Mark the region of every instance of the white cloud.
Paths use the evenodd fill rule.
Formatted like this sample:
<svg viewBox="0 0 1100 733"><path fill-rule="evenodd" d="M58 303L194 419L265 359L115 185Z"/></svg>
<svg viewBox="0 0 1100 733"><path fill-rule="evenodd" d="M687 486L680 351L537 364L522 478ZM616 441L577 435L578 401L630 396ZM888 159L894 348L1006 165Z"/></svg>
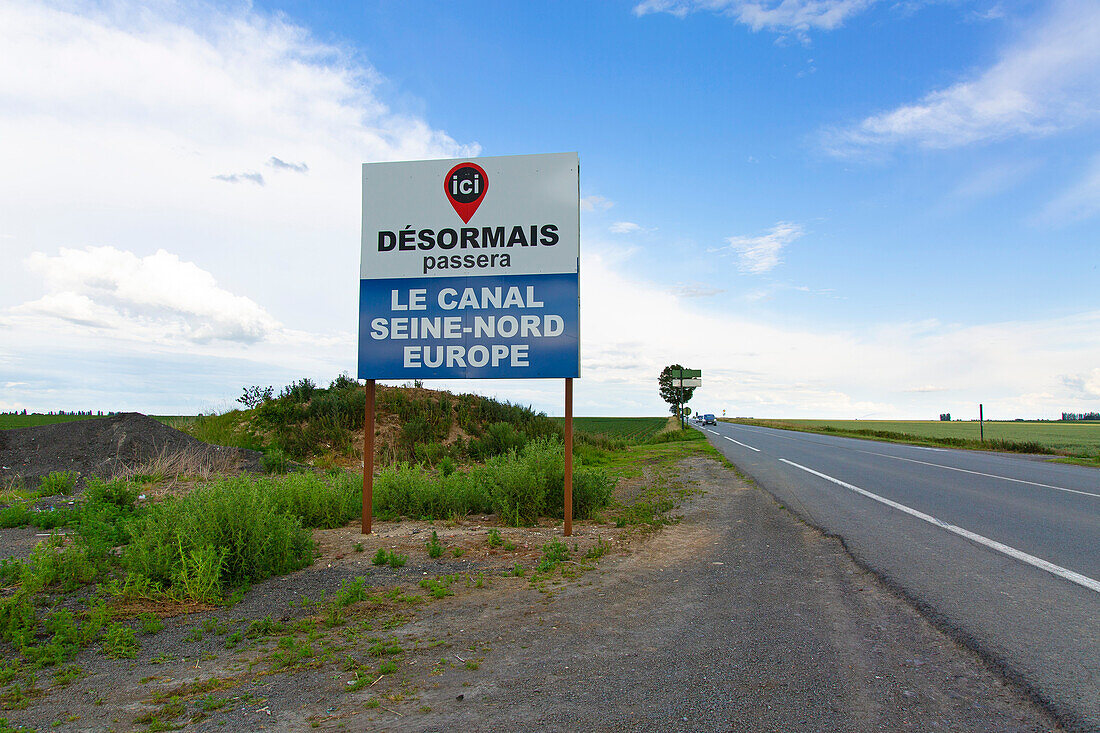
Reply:
<svg viewBox="0 0 1100 733"><path fill-rule="evenodd" d="M756 31L765 30L787 33L804 34L811 30L832 30L842 25L847 18L864 10L877 0L643 0L634 7L634 13L640 16L652 13L667 13L682 18L693 12L705 11L718 13L732 18Z"/></svg>
<svg viewBox="0 0 1100 733"><path fill-rule="evenodd" d="M642 230L641 226L633 222L625 221L621 221L619 222L615 222L609 227L609 231L614 234L630 234L638 232Z"/></svg>
<svg viewBox="0 0 1100 733"><path fill-rule="evenodd" d="M286 170L301 173L308 173L309 167L305 162L293 163L281 160L279 157L272 156L268 162L267 165L277 170Z"/></svg>
<svg viewBox="0 0 1100 733"><path fill-rule="evenodd" d="M421 118L392 109L377 93L384 79L352 51L316 40L307 30L238 2L227 8L204 2L13 1L0 5L0 170L20 172L0 177L0 217L6 274L0 293L0 379L19 383L69 363L68 349L84 362L96 357L99 371L131 375L150 350L167 355L155 375L178 400L183 366L206 373L197 356L224 365L232 393L258 371L293 370L323 378L355 367L356 288L359 255L360 163L369 161L474 156L480 146L460 143ZM22 260L42 277L16 276ZM104 410L119 403L100 400Z"/></svg>
<svg viewBox="0 0 1100 733"><path fill-rule="evenodd" d="M613 206L613 202L600 195L590 195L580 198L580 210L586 212L605 211Z"/></svg>
<svg viewBox="0 0 1100 733"><path fill-rule="evenodd" d="M1068 188L1045 206L1039 218L1054 223L1084 220L1100 214L1100 154L1092 159L1081 177Z"/></svg>
<svg viewBox="0 0 1100 733"><path fill-rule="evenodd" d="M263 176L257 172L241 172L243 173L223 174L213 175L211 179L231 183L249 182L258 185L263 186L265 183Z"/></svg>
<svg viewBox="0 0 1100 733"><path fill-rule="evenodd" d="M799 327L765 322L722 310L710 310L708 301L690 301L661 289L657 284L632 280L591 252L582 264L582 301L584 305L583 378L576 384L582 404L613 403L616 414L651 414L662 410L653 386L660 369L673 361L704 369L703 385L693 403L710 411L726 409L730 415L855 418L879 416L933 419L942 411L965 417L981 401L991 413L1005 417L1055 417L1070 404L1078 411L1100 408L1100 312L1084 312L1067 318L960 326L932 321L876 325L857 330ZM630 303L631 319L621 319L622 303ZM630 403L647 407L630 411Z"/></svg>
<svg viewBox="0 0 1100 733"><path fill-rule="evenodd" d="M10 309L12 316L37 318L104 329L114 336L144 338L163 342L175 339L183 343L217 340L250 343L268 339L283 328L272 316L252 300L231 293L220 287L210 273L163 250L143 258L111 247L98 247L82 250L62 249L56 257L35 252L27 261L28 269L44 278L48 292L43 297Z"/></svg>
<svg viewBox="0 0 1100 733"><path fill-rule="evenodd" d="M1046 135L1100 120L1100 6L1093 0L1058 0L1050 12L1003 52L994 66L952 86L929 93L921 100L867 118L854 127L826 133L825 144L831 151L842 154L872 147L911 143L930 148L946 148L1013 137Z"/></svg>
<svg viewBox="0 0 1100 733"><path fill-rule="evenodd" d="M672 294L687 298L700 298L714 296L726 292L725 289L717 288L700 283L680 283L668 290Z"/></svg>
<svg viewBox="0 0 1100 733"><path fill-rule="evenodd" d="M754 237L738 236L727 238L728 245L710 250L710 252L731 253L738 257L740 271L752 274L762 274L770 271L781 263L781 252L786 245L803 235L802 226L787 222L779 222L765 234Z"/></svg>

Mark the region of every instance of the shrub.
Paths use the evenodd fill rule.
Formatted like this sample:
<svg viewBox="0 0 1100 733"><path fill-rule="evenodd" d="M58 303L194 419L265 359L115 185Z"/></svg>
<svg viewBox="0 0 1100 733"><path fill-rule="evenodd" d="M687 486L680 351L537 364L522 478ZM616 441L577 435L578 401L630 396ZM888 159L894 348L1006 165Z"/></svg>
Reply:
<svg viewBox="0 0 1100 733"><path fill-rule="evenodd" d="M477 461L521 450L527 442L527 436L516 429L510 422L496 422L487 427L480 439L472 440L468 447L469 456Z"/></svg>
<svg viewBox="0 0 1100 733"><path fill-rule="evenodd" d="M545 492L543 487L539 485L536 475L523 463L511 456L494 458L473 472L474 480L487 487L493 509L505 523L514 526L531 526L545 510Z"/></svg>
<svg viewBox="0 0 1100 733"><path fill-rule="evenodd" d="M83 495L85 503L94 502L111 504L123 508L128 508L133 506L140 492L140 487L136 483L118 479L108 482L96 477L90 477L87 481Z"/></svg>
<svg viewBox="0 0 1100 733"><path fill-rule="evenodd" d="M119 622L113 622L104 629L103 640L103 650L106 655L113 658L135 658L138 646L133 629Z"/></svg>
<svg viewBox="0 0 1100 733"><path fill-rule="evenodd" d="M271 448L264 452L260 460L262 468L268 473L281 474L287 473L290 463L288 456L281 448Z"/></svg>
<svg viewBox="0 0 1100 733"><path fill-rule="evenodd" d="M443 547L438 537L437 532L433 530L431 536L427 542L427 546L429 557L435 559L441 557L443 553Z"/></svg>
<svg viewBox="0 0 1100 733"><path fill-rule="evenodd" d="M561 562L569 560L570 554L567 546L559 540L555 539L545 545L542 559L539 562L536 567L536 571L541 573L552 572Z"/></svg>
<svg viewBox="0 0 1100 733"><path fill-rule="evenodd" d="M304 403L308 402L317 388L315 383L310 378L303 378L283 388L279 395L280 399L286 399L292 402Z"/></svg>
<svg viewBox="0 0 1100 733"><path fill-rule="evenodd" d="M19 504L0 509L0 528L9 528L25 526L30 522L30 511L25 505Z"/></svg>
<svg viewBox="0 0 1100 733"><path fill-rule="evenodd" d="M128 527L132 540L123 555L124 566L131 572L141 573L156 582L168 585L177 577L180 568L193 551L201 551L208 546L223 557L222 584L233 586L296 570L312 563L312 542L306 526L325 527L339 526L357 514L356 501L337 480L330 485L314 475L296 474L282 479L241 477L219 481L181 498L170 498L152 506L143 514L134 518Z"/></svg>
<svg viewBox="0 0 1100 733"><path fill-rule="evenodd" d="M59 472L55 471L44 477L41 480L39 492L42 496L63 495L67 495L71 493L76 484L77 476L76 472L70 471L65 471Z"/></svg>
<svg viewBox="0 0 1100 733"><path fill-rule="evenodd" d="M172 577L172 589L177 598L201 601L212 601L221 597L222 593L221 579L227 548L216 549L213 545L207 545L185 552L180 541L179 549L180 559Z"/></svg>

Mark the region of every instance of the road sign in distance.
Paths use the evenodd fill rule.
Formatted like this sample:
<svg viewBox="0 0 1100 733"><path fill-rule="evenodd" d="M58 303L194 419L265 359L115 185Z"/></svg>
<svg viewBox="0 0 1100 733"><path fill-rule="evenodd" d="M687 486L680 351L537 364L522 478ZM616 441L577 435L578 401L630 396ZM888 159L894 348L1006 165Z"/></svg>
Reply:
<svg viewBox="0 0 1100 733"><path fill-rule="evenodd" d="M696 378L701 377L701 370L693 369L684 369L680 370L672 370L671 373L672 378L676 379L683 378Z"/></svg>
<svg viewBox="0 0 1100 733"><path fill-rule="evenodd" d="M701 379L694 378L696 379L684 379L676 381L676 386L686 388L697 387L701 387Z"/></svg>

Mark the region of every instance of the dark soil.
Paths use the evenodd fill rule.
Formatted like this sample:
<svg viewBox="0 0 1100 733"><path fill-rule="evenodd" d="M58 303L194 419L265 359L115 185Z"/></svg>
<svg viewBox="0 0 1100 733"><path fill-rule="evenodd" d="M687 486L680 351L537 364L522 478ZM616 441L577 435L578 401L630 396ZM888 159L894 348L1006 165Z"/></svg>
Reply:
<svg viewBox="0 0 1100 733"><path fill-rule="evenodd" d="M121 413L110 417L0 431L0 487L19 477L28 488L37 485L41 478L55 471L75 471L83 478L93 475L109 479L159 457L187 454L195 463L259 472L261 454L255 451L207 444L141 413Z"/></svg>

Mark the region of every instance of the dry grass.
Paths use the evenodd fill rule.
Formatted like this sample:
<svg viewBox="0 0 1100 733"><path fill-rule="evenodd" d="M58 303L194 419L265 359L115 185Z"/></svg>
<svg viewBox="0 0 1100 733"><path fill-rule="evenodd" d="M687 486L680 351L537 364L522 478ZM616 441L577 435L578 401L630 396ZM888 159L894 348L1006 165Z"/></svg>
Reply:
<svg viewBox="0 0 1100 733"><path fill-rule="evenodd" d="M116 478L131 479L145 479L160 483L166 481L172 483L183 480L194 480L209 481L220 476L237 473L239 459L234 450L222 450L205 446L172 452L165 448L161 449L158 454L146 460L126 465L116 474Z"/></svg>

